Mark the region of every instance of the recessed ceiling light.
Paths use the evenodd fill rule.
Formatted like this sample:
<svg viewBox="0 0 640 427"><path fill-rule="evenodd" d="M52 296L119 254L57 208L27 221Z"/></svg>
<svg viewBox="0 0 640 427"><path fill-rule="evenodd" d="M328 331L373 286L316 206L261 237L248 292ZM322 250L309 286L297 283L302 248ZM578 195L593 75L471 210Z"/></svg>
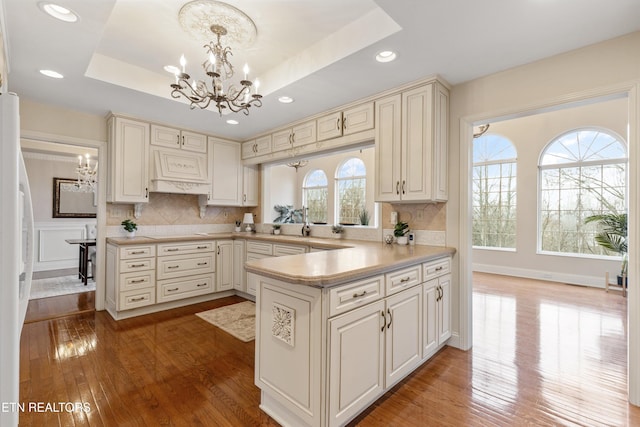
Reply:
<svg viewBox="0 0 640 427"><path fill-rule="evenodd" d="M381 51L383 52L379 52L376 56L376 60L379 62L390 62L396 59L397 56L395 52L391 51Z"/></svg>
<svg viewBox="0 0 640 427"><path fill-rule="evenodd" d="M278 101L282 103L289 104L287 103L291 103L294 101L293 98L286 96L282 96L278 98Z"/></svg>
<svg viewBox="0 0 640 427"><path fill-rule="evenodd" d="M59 5L52 3L44 2L40 2L38 5L44 12L53 17L59 20L70 23L77 22L79 18L77 14L71 10Z"/></svg>
<svg viewBox="0 0 640 427"><path fill-rule="evenodd" d="M64 77L63 75L55 71L51 70L40 70L39 72L44 75L52 78L61 79Z"/></svg>
<svg viewBox="0 0 640 427"><path fill-rule="evenodd" d="M238 121L233 119L230 119L225 122L228 124L233 125L237 125L239 122Z"/></svg>

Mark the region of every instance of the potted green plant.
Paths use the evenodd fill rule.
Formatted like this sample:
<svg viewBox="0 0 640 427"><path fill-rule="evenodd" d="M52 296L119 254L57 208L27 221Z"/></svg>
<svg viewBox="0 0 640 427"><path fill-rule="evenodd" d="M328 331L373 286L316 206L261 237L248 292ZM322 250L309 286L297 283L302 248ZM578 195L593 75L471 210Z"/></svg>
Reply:
<svg viewBox="0 0 640 427"><path fill-rule="evenodd" d="M130 219L126 219L121 222L121 224L127 233L127 237L131 238L135 237L135 233L137 229L137 224Z"/></svg>
<svg viewBox="0 0 640 427"><path fill-rule="evenodd" d="M364 207L361 211L359 216L360 224L365 226L368 225L369 225L370 217L367 209L365 208Z"/></svg>
<svg viewBox="0 0 640 427"><path fill-rule="evenodd" d="M235 223L235 232L239 232L241 231L241 227L242 221L238 220L236 220Z"/></svg>
<svg viewBox="0 0 640 427"><path fill-rule="evenodd" d="M274 224L272 225L273 229L273 233L274 235L278 235L280 234L281 224Z"/></svg>
<svg viewBox="0 0 640 427"><path fill-rule="evenodd" d="M627 287L627 279L628 257L627 252L628 248L627 231L627 214L609 213L590 216L585 219L585 223L595 223L602 227L600 232L595 237L596 243L608 250L619 254L622 258L620 273L618 276L618 285L622 286L624 277L624 286Z"/></svg>
<svg viewBox="0 0 640 427"><path fill-rule="evenodd" d="M331 230L334 238L341 238L343 231L344 233L344 228L342 225L336 224L337 225L333 225Z"/></svg>
<svg viewBox="0 0 640 427"><path fill-rule="evenodd" d="M398 244L401 245L406 245L408 242L408 238L407 234L409 233L409 226L407 222L399 221L394 225L394 235Z"/></svg>

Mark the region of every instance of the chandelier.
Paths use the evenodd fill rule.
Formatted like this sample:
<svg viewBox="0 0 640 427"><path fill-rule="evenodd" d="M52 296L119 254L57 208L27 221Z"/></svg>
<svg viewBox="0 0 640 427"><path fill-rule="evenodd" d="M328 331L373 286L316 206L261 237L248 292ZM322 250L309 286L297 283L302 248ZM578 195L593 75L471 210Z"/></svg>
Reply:
<svg viewBox="0 0 640 427"><path fill-rule="evenodd" d="M300 167L304 167L305 166L309 163L308 162L307 160L299 160L291 162L290 162L286 164L288 167L296 168L296 173Z"/></svg>
<svg viewBox="0 0 640 427"><path fill-rule="evenodd" d="M246 63L243 69L244 75L239 87L229 84L225 86L225 82L234 76L234 68L228 58L233 55L231 47L222 45L221 37L230 34L231 39L236 39L246 33L252 40L255 36L255 23L241 11L225 3L207 0L197 0L186 4L180 11L179 16L182 27L192 35L200 39L206 36L215 35L215 41L209 41L204 47L208 58L201 64L209 81L192 79L186 72L186 60L183 54L180 59L180 68L168 67L175 73L175 83L171 84L171 96L176 99L182 97L189 101L191 109L199 108L205 109L212 105L218 110L220 116L227 110L249 114L249 108L262 106L261 96L258 92L259 83L257 79L253 82L248 79L249 68Z"/></svg>
<svg viewBox="0 0 640 427"><path fill-rule="evenodd" d="M96 179L98 165L97 161L92 169L90 162L90 155L86 153L85 157L87 162L83 163L83 157L78 155L78 165L76 169L77 177L77 182L75 185L76 189L81 192L91 192L95 191Z"/></svg>

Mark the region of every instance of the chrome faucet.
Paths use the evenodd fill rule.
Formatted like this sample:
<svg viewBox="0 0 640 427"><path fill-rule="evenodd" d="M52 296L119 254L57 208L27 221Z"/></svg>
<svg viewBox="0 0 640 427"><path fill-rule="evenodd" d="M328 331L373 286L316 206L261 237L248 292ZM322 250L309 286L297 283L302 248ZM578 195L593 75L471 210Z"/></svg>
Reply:
<svg viewBox="0 0 640 427"><path fill-rule="evenodd" d="M303 222L304 224L302 228L302 237L306 237L310 236L310 232L311 232L310 226L308 222L308 208L303 206L302 208L303 218Z"/></svg>

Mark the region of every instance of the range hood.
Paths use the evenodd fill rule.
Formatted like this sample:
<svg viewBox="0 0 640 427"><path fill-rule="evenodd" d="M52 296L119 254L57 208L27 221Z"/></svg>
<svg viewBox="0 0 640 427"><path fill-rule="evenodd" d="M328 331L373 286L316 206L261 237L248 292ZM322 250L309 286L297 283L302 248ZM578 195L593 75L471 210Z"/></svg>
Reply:
<svg viewBox="0 0 640 427"><path fill-rule="evenodd" d="M151 192L175 193L180 194L210 194L211 190L211 185L207 171L207 158L205 154L187 152L179 150L167 149L154 149L152 152L152 157L150 187Z"/></svg>

